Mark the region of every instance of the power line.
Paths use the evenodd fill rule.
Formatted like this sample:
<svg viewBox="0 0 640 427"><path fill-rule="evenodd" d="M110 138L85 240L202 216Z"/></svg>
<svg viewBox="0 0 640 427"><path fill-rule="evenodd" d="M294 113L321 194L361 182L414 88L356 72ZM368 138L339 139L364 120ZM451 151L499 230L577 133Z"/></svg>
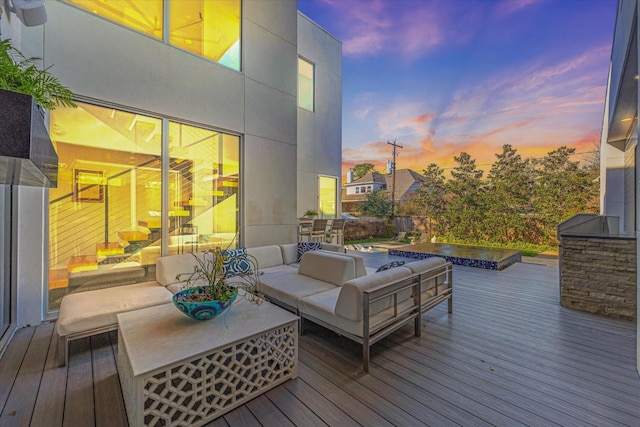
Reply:
<svg viewBox="0 0 640 427"><path fill-rule="evenodd" d="M391 213L392 218L395 214L395 190L396 166L397 148L403 148L403 146L396 143L396 139L394 139L393 142L387 141L387 145L388 144L393 146L393 160L391 165L392 171L392 191L391 193L392 209Z"/></svg>

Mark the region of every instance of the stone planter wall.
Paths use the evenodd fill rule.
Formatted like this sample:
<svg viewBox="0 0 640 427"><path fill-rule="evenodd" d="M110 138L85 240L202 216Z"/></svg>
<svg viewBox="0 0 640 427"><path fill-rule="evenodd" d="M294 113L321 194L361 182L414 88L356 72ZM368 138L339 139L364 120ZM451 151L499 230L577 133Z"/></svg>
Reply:
<svg viewBox="0 0 640 427"><path fill-rule="evenodd" d="M636 275L636 240L630 237L610 236L561 235L560 269L561 303L563 307L610 317L636 321L637 316L636 305L637 280Z"/></svg>

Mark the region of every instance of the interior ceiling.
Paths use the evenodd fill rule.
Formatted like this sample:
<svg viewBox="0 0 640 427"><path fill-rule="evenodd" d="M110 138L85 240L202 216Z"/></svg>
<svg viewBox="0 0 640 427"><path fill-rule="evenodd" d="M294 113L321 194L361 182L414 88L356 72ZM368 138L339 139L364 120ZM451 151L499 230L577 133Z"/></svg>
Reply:
<svg viewBox="0 0 640 427"><path fill-rule="evenodd" d="M161 155L161 119L83 103L78 103L78 108L73 109L63 108L56 109L51 115L51 139L57 143L63 143L88 147L157 156ZM238 159L233 153L234 147L223 148L221 141L222 134L213 130L171 122L169 132L171 158L184 158L193 162L193 166L201 170L216 170L220 161L232 169L237 169ZM223 159L219 158L222 149Z"/></svg>
<svg viewBox="0 0 640 427"><path fill-rule="evenodd" d="M173 3L180 6L170 8L170 35L171 43L186 50L192 51L217 61L239 40L240 14L239 0L219 0L215 1L199 0L181 0ZM65 0L70 3L89 11L94 14L130 27L134 29L161 39L163 35L163 22L162 1L158 0L135 1L131 0L112 0L108 2L95 0Z"/></svg>
<svg viewBox="0 0 640 427"><path fill-rule="evenodd" d="M623 73L615 100L615 105L609 108L614 108L609 125L608 137L607 142L621 150L625 150L625 146L630 130L635 124L637 115L638 101L638 48L636 27L634 26L631 33L631 38L628 52L624 66Z"/></svg>

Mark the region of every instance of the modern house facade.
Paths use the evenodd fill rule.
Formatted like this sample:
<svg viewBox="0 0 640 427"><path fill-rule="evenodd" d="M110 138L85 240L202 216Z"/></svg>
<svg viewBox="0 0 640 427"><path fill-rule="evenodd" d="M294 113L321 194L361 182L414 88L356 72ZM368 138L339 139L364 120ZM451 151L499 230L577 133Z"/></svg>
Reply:
<svg viewBox="0 0 640 427"><path fill-rule="evenodd" d="M638 226L640 214L637 178L640 174L637 158L638 116L638 62L639 58L638 37L638 0L619 0L618 5L605 105L601 143L601 215L619 218L619 234L635 236L636 246L640 235ZM637 347L637 364L640 372L640 334L636 334L638 338ZM639 299L636 307L640 307Z"/></svg>
<svg viewBox="0 0 640 427"><path fill-rule="evenodd" d="M322 210L327 218L340 215L339 178L341 174L341 42L297 11L296 0L155 1L107 2L97 0L47 0L47 23L27 28L5 7L0 5L0 38L9 39L25 56L42 58L42 65L76 94L77 108L61 107L45 114L45 122L59 158L58 187L49 189L17 186L3 188L5 217L11 211L12 258L4 267L11 270L11 282L4 284L3 322L18 327L54 318L61 298L68 293L143 281L152 276L157 256L203 250L216 246L237 247L296 242L297 217L310 208Z"/></svg>

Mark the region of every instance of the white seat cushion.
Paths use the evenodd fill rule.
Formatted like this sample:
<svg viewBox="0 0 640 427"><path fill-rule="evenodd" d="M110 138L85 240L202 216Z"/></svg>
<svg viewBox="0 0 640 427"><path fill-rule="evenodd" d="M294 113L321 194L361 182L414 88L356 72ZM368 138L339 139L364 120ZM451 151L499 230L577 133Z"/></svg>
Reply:
<svg viewBox="0 0 640 427"><path fill-rule="evenodd" d="M297 307L299 299L309 295L333 289L334 285L317 279L299 274L293 270L291 271L280 271L265 274L259 277L260 283L258 287L259 291L262 292L267 296L275 299L292 307Z"/></svg>
<svg viewBox="0 0 640 427"><path fill-rule="evenodd" d="M279 246L275 245L269 245L267 246L263 246L257 247L247 248L247 254L255 258L258 264L259 269L267 268L276 266L284 264L283 259L282 252Z"/></svg>
<svg viewBox="0 0 640 427"><path fill-rule="evenodd" d="M164 286L160 286L156 281L137 284L103 289L66 295L61 302L59 318L57 324L57 330L60 337L104 327L117 325L117 314L143 308L171 302L172 294Z"/></svg>

